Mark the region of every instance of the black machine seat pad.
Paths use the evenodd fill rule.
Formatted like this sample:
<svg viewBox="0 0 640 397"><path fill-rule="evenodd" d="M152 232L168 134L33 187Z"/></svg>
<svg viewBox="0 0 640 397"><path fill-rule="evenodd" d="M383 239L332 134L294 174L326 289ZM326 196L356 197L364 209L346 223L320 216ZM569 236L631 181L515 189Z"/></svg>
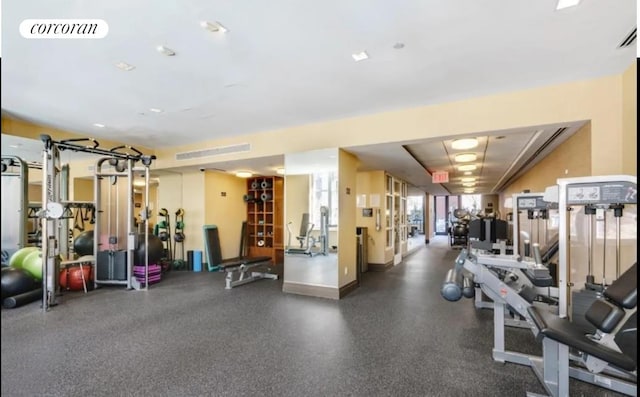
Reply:
<svg viewBox="0 0 640 397"><path fill-rule="evenodd" d="M545 311L539 311L536 306L529 306L528 312L532 320L543 336L593 356L622 369L632 371L636 369L636 363L632 358L595 342L584 335L584 331L579 327L556 315Z"/></svg>
<svg viewBox="0 0 640 397"><path fill-rule="evenodd" d="M551 287L553 284L553 280L552 276L548 273L544 274L543 276L539 276L535 277L528 270L524 270L523 272L535 287Z"/></svg>
<svg viewBox="0 0 640 397"><path fill-rule="evenodd" d="M219 264L220 268L225 270L227 269L231 270L233 268L239 267L243 265L249 265L265 263L270 261L272 257L266 256L260 256L258 257L240 257L232 258L224 260Z"/></svg>
<svg viewBox="0 0 640 397"><path fill-rule="evenodd" d="M614 303L626 309L631 309L637 306L637 261L609 286L605 289L604 294L605 297Z"/></svg>

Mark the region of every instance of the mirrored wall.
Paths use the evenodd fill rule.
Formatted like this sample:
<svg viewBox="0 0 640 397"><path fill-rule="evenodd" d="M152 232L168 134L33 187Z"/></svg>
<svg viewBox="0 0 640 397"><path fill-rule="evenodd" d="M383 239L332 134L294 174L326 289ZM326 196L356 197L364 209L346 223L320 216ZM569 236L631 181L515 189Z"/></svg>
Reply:
<svg viewBox="0 0 640 397"><path fill-rule="evenodd" d="M284 291L319 296L323 296L323 289L336 290L339 282L337 249L338 245L339 192L338 187L338 149L325 149L285 155L285 234Z"/></svg>

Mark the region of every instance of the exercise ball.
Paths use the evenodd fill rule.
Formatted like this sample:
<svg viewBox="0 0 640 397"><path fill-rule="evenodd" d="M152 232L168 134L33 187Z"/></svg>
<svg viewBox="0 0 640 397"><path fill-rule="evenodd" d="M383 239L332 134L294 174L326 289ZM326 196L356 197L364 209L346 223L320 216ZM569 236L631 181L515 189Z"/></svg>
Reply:
<svg viewBox="0 0 640 397"><path fill-rule="evenodd" d="M22 269L29 273L32 277L38 281L42 280L43 266L43 262L40 250L30 252L23 260L22 263Z"/></svg>
<svg viewBox="0 0 640 397"><path fill-rule="evenodd" d="M148 242L149 246L148 253L148 264L159 264L161 259L164 255L164 245L162 241L159 237L149 233L148 238ZM145 265L145 257L147 250L145 246L145 234L141 234L137 236L137 245L134 257L135 265Z"/></svg>
<svg viewBox="0 0 640 397"><path fill-rule="evenodd" d="M10 257L9 262L9 267L20 268L22 267L22 263L25 257L30 253L34 251L38 251L40 249L34 246L25 247L18 250Z"/></svg>
<svg viewBox="0 0 640 397"><path fill-rule="evenodd" d="M94 251L94 230L89 230L79 234L74 240L73 246L75 254L79 256L93 255Z"/></svg>
<svg viewBox="0 0 640 397"><path fill-rule="evenodd" d="M10 267L2 268L0 284L1 294L2 301L6 298L18 295L35 289L38 285L31 275L26 270Z"/></svg>

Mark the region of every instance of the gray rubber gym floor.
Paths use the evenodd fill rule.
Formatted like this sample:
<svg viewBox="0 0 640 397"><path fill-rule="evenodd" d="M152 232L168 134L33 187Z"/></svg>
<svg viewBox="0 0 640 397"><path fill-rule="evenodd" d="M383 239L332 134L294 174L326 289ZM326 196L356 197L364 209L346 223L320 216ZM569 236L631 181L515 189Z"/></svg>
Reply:
<svg viewBox="0 0 640 397"><path fill-rule="evenodd" d="M2 310L1 357L2 396L346 396L525 396L526 391L542 393L543 389L530 368L513 364L500 364L491 359L493 331L491 310L475 310L472 301L447 302L440 297L441 282L458 252L448 247L446 238L436 239L385 273L364 273L361 287L340 301L283 294L281 281L263 280L228 290L224 289L224 275L220 273L169 272L162 282L151 287L149 291L126 291L121 288L103 288L87 293L67 293L51 311L43 313L38 302L16 309ZM527 353L541 353L530 331L525 329L508 329L507 348ZM613 392L572 380L572 396L616 396Z"/></svg>

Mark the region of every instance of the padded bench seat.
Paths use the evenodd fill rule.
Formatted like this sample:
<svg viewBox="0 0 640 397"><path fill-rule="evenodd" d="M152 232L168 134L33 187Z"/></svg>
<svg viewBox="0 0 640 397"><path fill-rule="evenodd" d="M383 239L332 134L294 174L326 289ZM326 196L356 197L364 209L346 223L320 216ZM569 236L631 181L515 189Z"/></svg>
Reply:
<svg viewBox="0 0 640 397"><path fill-rule="evenodd" d="M224 260L220 263L218 265L221 269L226 271L232 269L237 268L243 265L247 265L267 263L272 259L267 256L260 256L258 257L240 257L232 258Z"/></svg>
<svg viewBox="0 0 640 397"><path fill-rule="evenodd" d="M539 310L535 305L528 308L528 312L532 320L542 335L563 344L598 358L627 371L632 371L636 369L636 363L632 358L598 343L585 336L583 329L571 323L567 319L561 318L554 314Z"/></svg>

